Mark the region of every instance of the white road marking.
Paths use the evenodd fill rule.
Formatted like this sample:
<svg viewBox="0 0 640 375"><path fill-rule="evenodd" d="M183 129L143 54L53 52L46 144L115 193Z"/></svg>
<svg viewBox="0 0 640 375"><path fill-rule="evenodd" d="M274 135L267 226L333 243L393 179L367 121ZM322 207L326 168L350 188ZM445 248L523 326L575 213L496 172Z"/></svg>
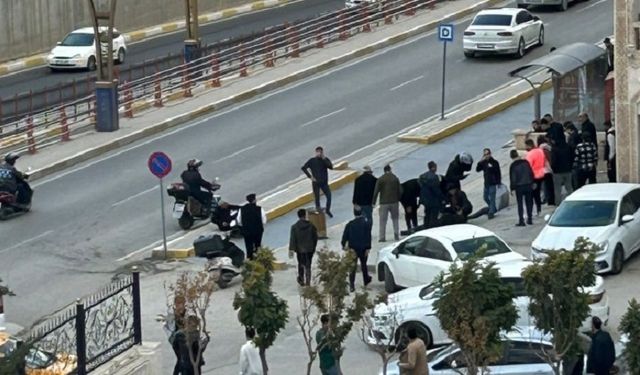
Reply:
<svg viewBox="0 0 640 375"><path fill-rule="evenodd" d="M303 128L318 122L326 118L330 117L346 110L346 107L344 107L340 109L324 115L319 117L315 119L305 123L300 126L301 127Z"/></svg>
<svg viewBox="0 0 640 375"><path fill-rule="evenodd" d="M600 0L587 6L581 9L577 10L577 12L582 12L599 5L606 2L608 0Z"/></svg>
<svg viewBox="0 0 640 375"><path fill-rule="evenodd" d="M256 147L258 145L257 144L242 149L233 153L229 155L214 161L216 163L224 161L232 158L243 153L252 149Z"/></svg>
<svg viewBox="0 0 640 375"><path fill-rule="evenodd" d="M132 257L136 255L155 248L159 245L162 245L162 240L159 240L155 242L140 249L130 253L125 256L120 258L116 260L118 262L125 261ZM167 242L168 247L172 244L184 238L185 234L176 238L174 238ZM185 232L184 231L182 231L177 234L181 234Z"/></svg>
<svg viewBox="0 0 640 375"><path fill-rule="evenodd" d="M390 91L394 91L407 85L417 81L424 78L423 74L419 76L404 82L390 89Z"/></svg>
<svg viewBox="0 0 640 375"><path fill-rule="evenodd" d="M138 197L153 191L159 188L159 184L149 189L145 190L141 192L128 197L129 198L124 199L113 204L112 203L112 207L116 207L120 205L128 202Z"/></svg>
<svg viewBox="0 0 640 375"><path fill-rule="evenodd" d="M0 250L0 253L8 252L9 251L18 248L22 246L40 239L50 234L54 233L53 229L36 236L29 239L23 241L10 247Z"/></svg>

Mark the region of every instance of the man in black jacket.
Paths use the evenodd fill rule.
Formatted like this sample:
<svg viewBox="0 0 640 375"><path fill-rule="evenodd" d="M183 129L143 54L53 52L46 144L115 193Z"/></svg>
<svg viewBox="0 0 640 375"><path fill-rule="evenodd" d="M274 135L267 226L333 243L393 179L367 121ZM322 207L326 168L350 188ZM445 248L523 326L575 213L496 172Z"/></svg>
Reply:
<svg viewBox="0 0 640 375"><path fill-rule="evenodd" d="M578 121L580 122L581 126L581 136L584 136L585 134L589 134L591 139L595 141L597 138L596 129L594 124L590 120L588 114L583 112L578 115Z"/></svg>
<svg viewBox="0 0 640 375"><path fill-rule="evenodd" d="M420 202L424 207L425 211L424 224L425 229L427 229L438 226L438 217L442 208L445 198L441 186L441 179L437 172L437 164L433 161L428 162L428 171L420 176L418 180L420 188Z"/></svg>
<svg viewBox="0 0 640 375"><path fill-rule="evenodd" d="M289 247L289 257L292 258L295 252L298 264L298 274L297 281L300 286L306 285L309 286L311 279L311 271L312 259L315 252L318 240L317 228L307 220L307 213L305 209L300 209L297 214L299 220L291 227Z"/></svg>
<svg viewBox="0 0 640 375"><path fill-rule="evenodd" d="M328 179L328 170L333 168L333 164L324 154L323 147L319 146L315 149L316 154L315 157L310 158L301 168L307 177L311 179L312 183L312 188L315 200L316 211L321 212L320 197L320 191L322 191L326 198L326 214L331 218L333 217L331 210L331 192Z"/></svg>
<svg viewBox="0 0 640 375"><path fill-rule="evenodd" d="M355 274L358 260L360 262L364 285L367 286L372 280L368 273L367 262L369 251L371 248L371 226L362 215L362 212L358 209L354 209L355 218L348 223L344 230L341 242L342 247L346 250L354 251L357 259L353 269L349 276L350 288L351 292L355 291Z"/></svg>
<svg viewBox="0 0 640 375"><path fill-rule="evenodd" d="M526 205L527 213L527 224L532 225L533 195L534 174L528 161L520 158L517 150L511 150L510 156L513 161L510 167L510 190L512 194L515 190L518 210L518 214L519 220L516 226L525 226L525 223L523 215L523 200Z"/></svg>
<svg viewBox="0 0 640 375"><path fill-rule="evenodd" d="M367 165L363 169L363 173L355 179L354 186L353 197L352 202L355 208L360 207L361 210L365 218L372 224L372 219L373 205L372 207L373 196L377 179L373 174L371 167Z"/></svg>
<svg viewBox="0 0 640 375"><path fill-rule="evenodd" d="M555 192L554 196L556 205L559 205L563 201L562 192L562 187L564 186L567 196L573 192L572 169L574 156L570 147L566 142L562 143L553 143L551 150L551 166L553 173L553 184Z"/></svg>
<svg viewBox="0 0 640 375"><path fill-rule="evenodd" d="M266 224L267 219L263 209L256 204L256 194L250 194L245 197L248 203L243 206L238 213L237 220L242 229L246 248L247 258L253 261L254 254L261 246L261 242L264 231L264 224Z"/></svg>
<svg viewBox="0 0 640 375"><path fill-rule="evenodd" d="M407 227L407 231L410 231L413 227L414 229L418 226L417 219L418 199L420 195L420 189L418 179L414 178L406 181L401 184L402 190L402 194L400 200L401 203L405 212L405 220Z"/></svg>
<svg viewBox="0 0 640 375"><path fill-rule="evenodd" d="M492 157L491 151L488 147L483 150L483 158L477 163L476 172L483 172L484 182L484 192L483 197L488 206L488 218L493 219L497 211L496 202L496 193L498 188L501 184L501 172L499 163Z"/></svg>
<svg viewBox="0 0 640 375"><path fill-rule="evenodd" d="M587 362L587 373L598 375L609 375L615 361L615 347L612 339L609 333L601 330L602 322L599 318L594 316L592 319L592 338L591 347L589 351Z"/></svg>
<svg viewBox="0 0 640 375"><path fill-rule="evenodd" d="M188 187L190 195L192 196L201 203L205 211L210 210L212 198L212 194L211 191L216 189L219 185L211 183L203 179L199 171L199 167L202 165L202 161L195 159L190 159L187 164L187 170L183 171L181 175L181 178L184 184ZM200 190L202 188L206 189L207 191Z"/></svg>

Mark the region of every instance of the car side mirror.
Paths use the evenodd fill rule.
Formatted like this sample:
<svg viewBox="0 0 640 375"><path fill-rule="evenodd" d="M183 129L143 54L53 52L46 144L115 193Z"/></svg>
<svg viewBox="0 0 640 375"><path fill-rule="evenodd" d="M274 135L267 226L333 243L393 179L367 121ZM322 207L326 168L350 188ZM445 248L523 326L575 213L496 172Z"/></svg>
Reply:
<svg viewBox="0 0 640 375"><path fill-rule="evenodd" d="M634 220L634 216L632 215L623 215L621 219L621 224L625 224L630 222Z"/></svg>
<svg viewBox="0 0 640 375"><path fill-rule="evenodd" d="M549 221L551 217L551 215L550 214L546 214L544 217L544 221L546 222L550 222Z"/></svg>
<svg viewBox="0 0 640 375"><path fill-rule="evenodd" d="M540 21L540 18L537 16L533 16L533 20L536 21Z"/></svg>
<svg viewBox="0 0 640 375"><path fill-rule="evenodd" d="M392 254L394 254L396 258L396 259L400 257L399 256L400 247L396 247L392 252Z"/></svg>

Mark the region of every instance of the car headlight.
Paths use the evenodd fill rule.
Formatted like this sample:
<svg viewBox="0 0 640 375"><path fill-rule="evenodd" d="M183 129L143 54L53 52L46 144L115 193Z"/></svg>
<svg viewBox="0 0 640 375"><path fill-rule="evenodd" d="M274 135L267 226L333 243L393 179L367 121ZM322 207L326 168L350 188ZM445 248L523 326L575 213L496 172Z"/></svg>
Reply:
<svg viewBox="0 0 640 375"><path fill-rule="evenodd" d="M601 254L605 253L608 249L608 241L604 241L598 245L599 249L598 251L597 249L597 254Z"/></svg>
<svg viewBox="0 0 640 375"><path fill-rule="evenodd" d="M73 56L72 55L72 59L77 59L81 57L81 54L77 54Z"/></svg>

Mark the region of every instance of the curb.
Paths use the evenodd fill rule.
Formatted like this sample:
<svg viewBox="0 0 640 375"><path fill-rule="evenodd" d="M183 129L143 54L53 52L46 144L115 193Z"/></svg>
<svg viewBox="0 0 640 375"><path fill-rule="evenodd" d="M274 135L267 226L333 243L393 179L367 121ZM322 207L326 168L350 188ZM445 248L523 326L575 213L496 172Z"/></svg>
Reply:
<svg viewBox="0 0 640 375"><path fill-rule="evenodd" d="M199 23L207 23L221 20L233 17L239 15L275 7L292 2L294 0L263 0L257 1L237 7L225 9L218 11L205 14L198 17ZM175 21L122 34L128 44L170 33L185 28L186 21ZM46 65L47 64L46 57L49 53L43 53L15 60L13 60L0 64L0 76L6 75L28 69Z"/></svg>
<svg viewBox="0 0 640 375"><path fill-rule="evenodd" d="M167 254L166 259L184 259L195 256L194 248L188 249L167 249ZM165 260L164 250L157 250L153 249L152 252L151 258L159 260Z"/></svg>
<svg viewBox="0 0 640 375"><path fill-rule="evenodd" d="M254 88L198 108L192 111L175 116L159 123L113 140L109 143L84 151L53 164L34 171L31 175L33 180L41 178L116 149L198 118L234 104L246 101L259 95L285 86L292 83L325 71L360 57L368 55L375 51L397 44L410 38L434 29L438 24L464 17L478 10L503 2L503 0L486 0L472 6L446 16L438 20L434 20L377 42L352 51L346 54L269 82L264 83Z"/></svg>
<svg viewBox="0 0 640 375"><path fill-rule="evenodd" d="M533 96L533 91L530 89L527 90L491 106L485 110L469 116L460 121L448 126L445 128L427 135L421 136L406 135L401 135L397 137L398 142L426 144L432 144L455 134L469 127L514 105L522 102ZM544 91L552 87L552 82L548 81L541 86L541 90Z"/></svg>

